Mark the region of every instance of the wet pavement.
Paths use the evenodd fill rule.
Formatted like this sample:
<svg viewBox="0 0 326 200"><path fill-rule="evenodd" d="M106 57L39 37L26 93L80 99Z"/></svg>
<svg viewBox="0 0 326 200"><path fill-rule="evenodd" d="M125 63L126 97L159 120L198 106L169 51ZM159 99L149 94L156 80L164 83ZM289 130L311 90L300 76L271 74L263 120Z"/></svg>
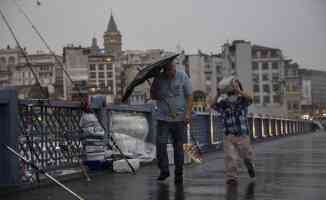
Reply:
<svg viewBox="0 0 326 200"><path fill-rule="evenodd" d="M163 183L157 183L156 178L159 172L156 166L146 166L141 168L136 175L124 174L116 174L104 173L93 175L93 180L89 183L83 180L77 180L64 183L77 193L89 200L129 200L133 199L148 200L195 200L199 199L204 200L215 199L240 200L244 199L269 200L322 200L326 199L326 132L309 134L293 137L284 138L254 145L256 153L256 159L257 175L256 180L251 180L243 168L238 186L228 188L225 184L224 173L223 152L212 153L205 155L205 163L200 165L193 164L185 167L184 184L176 186L173 181L173 176ZM0 198L8 200L45 200L47 199L56 200L75 199L60 188L54 185L45 187Z"/></svg>

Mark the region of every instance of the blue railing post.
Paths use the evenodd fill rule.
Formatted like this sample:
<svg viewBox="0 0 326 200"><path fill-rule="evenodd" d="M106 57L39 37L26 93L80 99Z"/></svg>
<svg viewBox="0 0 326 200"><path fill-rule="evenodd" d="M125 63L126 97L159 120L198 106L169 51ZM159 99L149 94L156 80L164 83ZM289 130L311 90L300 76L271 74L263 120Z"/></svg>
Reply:
<svg viewBox="0 0 326 200"><path fill-rule="evenodd" d="M0 90L0 129L1 127L0 136L0 141L1 145L0 150L0 187L4 187L8 186L17 185L19 181L19 163L18 159L14 156L7 150L5 149L3 145L7 145L13 148L13 149L17 150L18 146L18 129L17 114L18 116L17 109L17 98L16 91L12 89L7 89L5 90Z"/></svg>

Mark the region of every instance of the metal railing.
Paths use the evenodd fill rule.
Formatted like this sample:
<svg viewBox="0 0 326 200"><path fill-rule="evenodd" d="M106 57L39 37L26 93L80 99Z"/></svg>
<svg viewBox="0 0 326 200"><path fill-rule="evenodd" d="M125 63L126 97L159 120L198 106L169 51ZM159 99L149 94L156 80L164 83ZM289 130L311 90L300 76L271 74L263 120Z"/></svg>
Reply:
<svg viewBox="0 0 326 200"><path fill-rule="evenodd" d="M82 147L80 140L81 128L79 127L79 123L81 112L79 106L63 102L51 102L40 100L31 100L27 101L19 101L18 108L19 139L18 140L18 152L26 158L31 161L41 169L49 172L60 169L75 167L78 165L80 155ZM22 170L21 177L21 181L31 181L31 172L34 170L22 163L20 165Z"/></svg>
<svg viewBox="0 0 326 200"><path fill-rule="evenodd" d="M79 103L71 103L63 101L25 100L19 100L17 114L18 137L16 140L19 153L45 171L50 172L62 169L77 168L82 148L82 144L80 139L81 133L81 129L79 125L81 114ZM254 115L249 115L248 120L252 140L257 141L262 141L270 138L274 138L295 135L311 131L311 121L295 120ZM218 113L198 113L193 116L191 129L191 133L197 141L203 152L210 147L221 147L223 140L221 117ZM147 120L149 125L149 134L146 142L150 142L155 143L156 131L156 123L154 106L143 106L109 105L106 112L109 119L111 111L126 112L138 112L143 113ZM33 182L37 176L31 168L19 161L20 169L19 173L20 175L20 183Z"/></svg>

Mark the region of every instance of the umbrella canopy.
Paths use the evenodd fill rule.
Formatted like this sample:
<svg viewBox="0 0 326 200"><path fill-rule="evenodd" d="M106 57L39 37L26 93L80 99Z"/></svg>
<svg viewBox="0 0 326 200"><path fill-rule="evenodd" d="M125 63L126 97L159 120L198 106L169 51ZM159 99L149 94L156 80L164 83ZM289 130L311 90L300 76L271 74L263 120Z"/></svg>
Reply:
<svg viewBox="0 0 326 200"><path fill-rule="evenodd" d="M132 93L134 88L149 79L158 75L163 68L171 63L179 54L175 54L175 55L164 58L156 62L145 67L145 68L138 72L133 81L127 87L122 99L122 102L125 102L129 97Z"/></svg>

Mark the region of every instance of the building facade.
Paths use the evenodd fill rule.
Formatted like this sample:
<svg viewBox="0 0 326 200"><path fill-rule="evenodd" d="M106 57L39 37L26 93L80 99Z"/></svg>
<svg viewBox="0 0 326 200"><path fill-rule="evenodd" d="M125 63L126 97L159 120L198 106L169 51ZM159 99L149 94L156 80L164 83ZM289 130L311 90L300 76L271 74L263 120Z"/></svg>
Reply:
<svg viewBox="0 0 326 200"><path fill-rule="evenodd" d="M302 117L301 116L301 101L302 95L301 90L302 92L301 85L302 85L300 76L299 71L299 65L296 63L291 63L291 61L289 61L285 63L284 76L286 93L285 91L285 101L287 104L287 108L288 116L298 118Z"/></svg>
<svg viewBox="0 0 326 200"><path fill-rule="evenodd" d="M6 48L0 49L0 86L1 88L11 86L12 84L12 80L16 65L18 64L21 56L22 56L21 53L18 48L12 48L8 45Z"/></svg>
<svg viewBox="0 0 326 200"><path fill-rule="evenodd" d="M93 38L90 47L75 46L71 45L64 47L63 54L66 69L71 78L74 83L72 83L68 76L64 78L65 87L65 99L78 99L81 92L90 95L100 94L106 96L108 102L114 102L122 98L123 90L121 72L122 74L120 58L122 54L122 43L121 41L122 37L118 29L113 16L111 14L107 28L103 36L104 44L104 48L100 48L95 37Z"/></svg>
<svg viewBox="0 0 326 200"><path fill-rule="evenodd" d="M5 49L1 49L0 52L1 69L0 82L1 87L7 87L9 86L16 87L18 94L20 98L36 98L39 94L38 98L40 98L42 94L36 92L36 97L35 95L31 96L31 90L40 90L33 86L37 85L36 84L36 80L31 70L28 66L25 58L21 52L18 48L10 48L9 46ZM51 54L40 51L37 51L36 54L28 54L28 59L35 74L41 85L44 89L50 96L50 98L61 99L63 98L63 72L62 68L58 62L57 64L56 58ZM62 61L62 57L57 55L55 56Z"/></svg>
<svg viewBox="0 0 326 200"><path fill-rule="evenodd" d="M193 89L193 105L194 111L201 112L207 111L208 107L207 102L211 99L216 95L216 90L218 82L222 79L223 76L221 72L222 71L223 59L219 55L211 54L206 54L198 50L198 54L185 55L181 63L191 80Z"/></svg>
<svg viewBox="0 0 326 200"><path fill-rule="evenodd" d="M286 93L284 72L286 61L280 49L256 45L251 45L250 41L236 40L231 43L232 44L227 43L223 45L222 50L223 63L222 72L223 76L235 75L241 82L245 90L253 93L254 103L249 108L249 112L274 115L287 115L287 107L285 95Z"/></svg>
<svg viewBox="0 0 326 200"><path fill-rule="evenodd" d="M299 70L299 74L301 81L301 89L302 93L301 104L301 109L303 114L307 114L314 117L322 114L326 113L326 71L317 70L309 69L301 69Z"/></svg>

